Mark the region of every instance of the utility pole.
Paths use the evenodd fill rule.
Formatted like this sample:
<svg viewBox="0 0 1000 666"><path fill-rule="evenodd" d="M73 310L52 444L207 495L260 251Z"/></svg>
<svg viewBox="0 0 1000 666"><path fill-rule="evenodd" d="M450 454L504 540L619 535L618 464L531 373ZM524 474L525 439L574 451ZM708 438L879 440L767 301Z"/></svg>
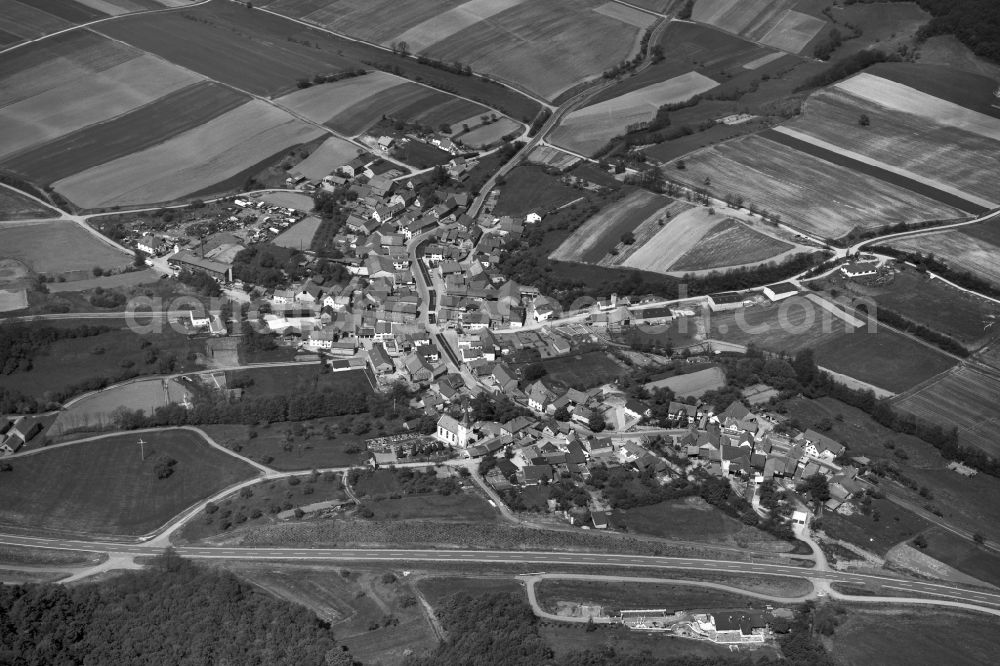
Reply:
<svg viewBox="0 0 1000 666"><path fill-rule="evenodd" d="M141 458L144 462L144 446L145 442L140 438L137 443L140 445L141 457Z"/></svg>

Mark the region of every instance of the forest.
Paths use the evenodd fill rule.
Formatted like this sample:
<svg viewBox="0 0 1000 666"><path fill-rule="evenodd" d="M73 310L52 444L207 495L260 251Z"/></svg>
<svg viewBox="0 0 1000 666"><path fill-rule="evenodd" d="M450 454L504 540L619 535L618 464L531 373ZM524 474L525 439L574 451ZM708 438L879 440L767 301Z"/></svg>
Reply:
<svg viewBox="0 0 1000 666"><path fill-rule="evenodd" d="M918 36L923 39L937 35L952 34L976 54L1000 63L1000 4L994 0L916 0L916 4L932 15L932 20L922 28ZM846 0L845 4L853 4L862 0Z"/></svg>
<svg viewBox="0 0 1000 666"><path fill-rule="evenodd" d="M202 665L206 664L316 666L348 666L354 659L335 640L330 628L310 611L286 601L275 599L228 573L190 563L168 552L147 571L130 572L100 582L73 586L50 585L0 586L0 663L21 666L72 664L128 666L134 664Z"/></svg>

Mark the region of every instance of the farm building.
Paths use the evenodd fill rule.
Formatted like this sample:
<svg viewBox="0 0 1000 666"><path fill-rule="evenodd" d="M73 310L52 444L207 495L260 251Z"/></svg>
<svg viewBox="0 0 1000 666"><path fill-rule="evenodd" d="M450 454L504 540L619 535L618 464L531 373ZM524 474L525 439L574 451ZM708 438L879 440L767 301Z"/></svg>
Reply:
<svg viewBox="0 0 1000 666"><path fill-rule="evenodd" d="M850 278L877 274L877 265L873 263L869 262L852 261L841 265L840 270L843 275Z"/></svg>
<svg viewBox="0 0 1000 666"><path fill-rule="evenodd" d="M798 293L799 289L794 285L788 282L785 282L774 285L764 287L763 292L768 299L774 302L788 298Z"/></svg>
<svg viewBox="0 0 1000 666"><path fill-rule="evenodd" d="M744 306L745 295L735 292L724 292L726 293L714 294L707 297L708 306L713 312L718 311L738 309Z"/></svg>
<svg viewBox="0 0 1000 666"><path fill-rule="evenodd" d="M189 251L182 250L168 258L168 264L180 270L188 270L198 273L205 273L218 280L228 281L232 281L232 265L223 263L200 257Z"/></svg>

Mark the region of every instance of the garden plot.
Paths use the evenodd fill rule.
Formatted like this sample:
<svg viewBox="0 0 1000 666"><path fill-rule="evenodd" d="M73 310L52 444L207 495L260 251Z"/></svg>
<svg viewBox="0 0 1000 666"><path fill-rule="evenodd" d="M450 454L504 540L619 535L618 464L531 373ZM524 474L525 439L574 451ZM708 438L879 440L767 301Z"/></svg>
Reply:
<svg viewBox="0 0 1000 666"><path fill-rule="evenodd" d="M841 237L856 228L878 228L902 222L910 223L919 220L957 219L963 216L962 212L927 197L758 136L747 136L697 151L684 157L684 169L670 169L670 178L682 181L694 187L706 187L716 193L736 193L744 196L746 201L773 213L779 213L787 224L822 237Z"/></svg>
<svg viewBox="0 0 1000 666"><path fill-rule="evenodd" d="M552 143L577 153L591 155L611 139L624 133L630 126L652 120L660 106L685 101L717 86L716 81L693 71L572 112L565 117L559 126L552 134Z"/></svg>
<svg viewBox="0 0 1000 666"><path fill-rule="evenodd" d="M198 81L198 77L189 71L174 66L150 55L143 55L110 68L0 108L0 156L8 155L130 111Z"/></svg>
<svg viewBox="0 0 1000 666"><path fill-rule="evenodd" d="M55 189L80 206L87 208L172 201L208 188L294 146L309 142L319 137L322 131L263 101L253 100L208 122L160 144L90 169L55 183Z"/></svg>

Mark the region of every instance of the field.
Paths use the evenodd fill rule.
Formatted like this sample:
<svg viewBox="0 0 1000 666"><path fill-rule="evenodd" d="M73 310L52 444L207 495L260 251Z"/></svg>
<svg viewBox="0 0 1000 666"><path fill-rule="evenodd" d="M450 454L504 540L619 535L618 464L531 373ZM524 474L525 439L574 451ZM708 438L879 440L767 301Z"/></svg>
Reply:
<svg viewBox="0 0 1000 666"><path fill-rule="evenodd" d="M955 219L962 216L961 212L925 197L764 138L750 135L689 154L683 159L685 169L671 168L669 176L695 187L706 187L715 193L735 193L743 195L747 202L781 215L786 224L819 236L837 238L856 228L870 229L897 223L921 220Z"/></svg>
<svg viewBox="0 0 1000 666"><path fill-rule="evenodd" d="M3 524L37 530L102 534L140 535L152 531L197 501L229 485L253 476L253 467L211 447L190 431L174 431L143 433L146 458L141 460L136 435L116 435L52 450L18 459L12 472L6 472L0 492L0 520ZM176 460L173 473L165 479L158 479L155 469L164 456Z"/></svg>
<svg viewBox="0 0 1000 666"><path fill-rule="evenodd" d="M932 612L921 610L896 610L874 611L863 607L851 609L846 616L846 621L837 628L830 642L838 663L847 666L860 666L877 663L887 666L910 666L914 664L932 664L955 663L986 666L995 662L996 653L1000 648L995 619L982 614L957 612L944 609L936 609Z"/></svg>
<svg viewBox="0 0 1000 666"><path fill-rule="evenodd" d="M530 154L527 159L528 162L552 167L560 170L569 168L580 162L580 158L548 145L538 145Z"/></svg>
<svg viewBox="0 0 1000 666"><path fill-rule="evenodd" d="M542 3L519 0L474 0L400 4L386 0L358 4L349 0L318 2L311 0L275 0L264 5L269 9L342 33L385 46L405 42L408 51L451 63L457 61L471 66L473 70L516 85L551 100L563 91L630 57L643 30L654 21L654 16L617 7L606 7L604 0L552 0ZM592 35L601 35L602 39L595 42Z"/></svg>
<svg viewBox="0 0 1000 666"><path fill-rule="evenodd" d="M141 379L126 385L102 390L73 403L71 407L59 412L57 419L47 433L52 437L64 436L76 432L91 432L107 430L115 426L115 411L124 408L134 411L140 410L150 415L155 409L171 403L181 404L190 397L182 382L175 379Z"/></svg>
<svg viewBox="0 0 1000 666"><path fill-rule="evenodd" d="M726 384L724 372L719 367L713 367L686 374L679 375L645 384L648 391L666 387L674 391L677 396L692 396L699 397L709 390L714 390L722 387Z"/></svg>
<svg viewBox="0 0 1000 666"><path fill-rule="evenodd" d="M330 624L338 642L347 646L355 660L363 663L400 666L409 654L420 655L436 647L437 639L421 605L415 602L412 585L397 572L392 577L382 577L392 571L387 568L357 570L354 566L318 567L314 565L286 563L241 563L225 565L242 578L276 596L302 605Z"/></svg>
<svg viewBox="0 0 1000 666"><path fill-rule="evenodd" d="M604 208L581 226L550 255L550 259L591 263L597 263L612 249L619 243L623 234L634 231L642 222L656 214L672 200L645 190L637 190L623 199Z"/></svg>
<svg viewBox="0 0 1000 666"><path fill-rule="evenodd" d="M1000 480L982 473L968 479L948 469L946 460L929 444L915 437L894 432L880 425L865 413L832 399L825 398L818 400L796 399L785 402L789 415L796 418L806 427L814 427L825 418L834 424L828 435L845 445L851 454L889 460L918 485L933 489L934 499L930 502L913 491L887 479L881 482L885 490L902 496L919 506L933 504L949 522L973 532L981 532L989 539L1000 539ZM930 526L924 521L914 522L914 533ZM885 527L889 525L884 510L882 519L876 526ZM887 539L887 549L908 536L904 535L894 541ZM857 533L866 542L869 537L862 530ZM907 520L917 521L914 515L906 511Z"/></svg>
<svg viewBox="0 0 1000 666"><path fill-rule="evenodd" d="M800 138L834 148L842 153L872 161L937 188L951 192L987 208L996 207L998 198L989 174L1000 170L1000 120L969 110L879 77L859 73L856 77L812 95L806 104L804 115L784 128L792 130ZM925 104L942 111L942 116L928 116L921 110ZM870 124L862 127L857 120L863 114L869 117ZM930 153L934 155L933 167L925 160Z"/></svg>
<svg viewBox="0 0 1000 666"><path fill-rule="evenodd" d="M624 609L641 609L666 608L668 613L678 610L698 611L731 608L746 608L749 604L761 609L766 602L736 593L696 586L666 583L661 584L647 583L611 583L602 581L568 580L543 580L535 586L540 605L552 612L557 608L556 602L563 601L603 606L606 613Z"/></svg>
<svg viewBox="0 0 1000 666"><path fill-rule="evenodd" d="M1000 584L1000 559L994 552L990 551L939 527L935 527L923 533L928 546L921 552L981 581L994 585Z"/></svg>
<svg viewBox="0 0 1000 666"><path fill-rule="evenodd" d="M601 148L611 139L624 133L628 127L652 120L660 106L682 102L716 87L717 82L701 74L692 71L624 94L618 97L597 103L569 113L551 135L551 140L554 144L580 154L591 155Z"/></svg>
<svg viewBox="0 0 1000 666"><path fill-rule="evenodd" d="M1000 305L954 288L938 280L933 280L911 268L900 264L892 283L882 287L848 286L850 290L875 299L878 305L892 310L913 321L955 338L973 350L995 337L994 322L1000 314ZM925 307L928 302L937 304L932 308Z"/></svg>
<svg viewBox="0 0 1000 666"><path fill-rule="evenodd" d="M753 230L736 220L726 219L710 229L697 246L687 251L671 268L676 271L703 270L757 263L771 259L784 252L792 249L792 245Z"/></svg>
<svg viewBox="0 0 1000 666"><path fill-rule="evenodd" d="M774 543L775 539L764 533L746 526L697 498L690 500L676 500L628 509L615 522L623 521L629 532L687 541L701 541L719 544L734 545L742 540L745 547L749 541ZM746 540L750 534L754 535Z"/></svg>
<svg viewBox="0 0 1000 666"><path fill-rule="evenodd" d="M80 206L87 208L171 201L209 188L255 164L282 152L292 146L312 141L323 134L320 130L260 100L252 100L210 121L159 144L76 174L54 183L55 189Z"/></svg>
<svg viewBox="0 0 1000 666"><path fill-rule="evenodd" d="M62 339L53 343L34 357L31 370L27 372L18 372L4 376L3 386L40 399L60 395L79 383L100 378L114 379L126 370L147 374L158 373L160 359L173 355L177 359L178 371L196 368L195 362L189 360L189 354L204 353L204 341L189 340L186 335L173 332L169 328L162 334L141 335L122 328L94 336ZM84 324L100 326L105 325L114 326L115 322L107 320L82 321L77 319L65 322L74 327ZM33 327L58 325L58 321L32 325ZM152 342L151 347L143 347L143 342ZM155 353L146 354L147 349L152 349Z"/></svg>
<svg viewBox="0 0 1000 666"><path fill-rule="evenodd" d="M96 73L80 76L74 80L16 101L0 108L0 157L5 157L110 118L129 112L198 81L198 77L194 74L149 55L141 55Z"/></svg>
<svg viewBox="0 0 1000 666"><path fill-rule="evenodd" d="M13 190L4 187L0 189L0 220L14 220L37 219L58 217L59 214L52 209L37 203L33 200Z"/></svg>
<svg viewBox="0 0 1000 666"><path fill-rule="evenodd" d="M578 355L547 359L541 361L551 379L563 382L569 386L583 390L610 382L625 374L627 370L618 364L611 356L604 352L596 351Z"/></svg>
<svg viewBox="0 0 1000 666"><path fill-rule="evenodd" d="M744 345L752 343L763 349L793 354L802 349L813 348L819 365L894 393L903 392L955 365L955 360L938 351L884 327L874 332L868 332L865 328L855 329L804 298L796 296L777 303L735 311L713 313L707 324L707 337Z"/></svg>
<svg viewBox="0 0 1000 666"><path fill-rule="evenodd" d="M341 372L321 373L321 366L317 364L305 364L301 366L291 366L227 371L228 382L232 383L235 379L241 383L251 381L244 389L246 395L289 395L311 391L337 390L370 393L371 385L363 370L356 370Z"/></svg>
<svg viewBox="0 0 1000 666"><path fill-rule="evenodd" d="M372 511L376 520L431 519L465 521L498 521L498 511L478 497L467 493L445 496L434 494L409 495L398 499L387 498L362 502L363 506Z"/></svg>
<svg viewBox="0 0 1000 666"><path fill-rule="evenodd" d="M315 215L310 215L293 225L274 239L272 243L279 246L289 248L302 250L309 249L313 238L321 223L321 219Z"/></svg>
<svg viewBox="0 0 1000 666"><path fill-rule="evenodd" d="M728 32L777 48L794 53L800 53L815 36L821 32L827 24L824 20L795 10L800 0L700 0L694 4L693 20L710 24Z"/></svg>
<svg viewBox="0 0 1000 666"><path fill-rule="evenodd" d="M512 134L519 134L522 129L521 125L508 118L501 118L498 122L482 125L468 132L459 134L455 137L457 141L466 146L473 148L481 148L495 144L503 137Z"/></svg>
<svg viewBox="0 0 1000 666"><path fill-rule="evenodd" d="M294 171L310 180L320 180L341 166L345 165L363 150L359 147L343 139L334 136L327 139L304 160L294 167Z"/></svg>
<svg viewBox="0 0 1000 666"><path fill-rule="evenodd" d="M654 272L693 271L753 263L770 259L792 248L792 245L755 231L737 221L712 215L707 208L698 207L688 209L673 217L620 263L625 266Z"/></svg>
<svg viewBox="0 0 1000 666"><path fill-rule="evenodd" d="M218 443L256 461L263 462L276 469L290 471L364 465L370 457L365 446L365 439L372 437L371 433L357 435L352 432L352 426L370 417L362 416L329 417L301 422L302 429L293 429L286 424L267 424L256 427L235 424L217 425L206 425L201 427ZM385 423L385 434L396 434L401 428L398 421Z"/></svg>
<svg viewBox="0 0 1000 666"><path fill-rule="evenodd" d="M973 366L963 366L905 396L894 404L900 409L946 427L958 429L960 443L982 449L994 457L1000 454L1000 445L995 437L996 429L1000 421L1000 378L992 373Z"/></svg>
<svg viewBox="0 0 1000 666"><path fill-rule="evenodd" d="M547 174L539 166L522 166L515 167L506 177L506 184L501 188L501 193L493 213L498 216L508 215L521 217L531 212L542 214L581 198L582 192L561 182L557 178Z"/></svg>
<svg viewBox="0 0 1000 666"><path fill-rule="evenodd" d="M952 232L931 233L895 241L892 245L898 248L932 254L947 263L950 267L971 272L1000 286L1000 251L995 243L990 240L990 231L996 222L991 222L986 225L971 225Z"/></svg>
<svg viewBox="0 0 1000 666"><path fill-rule="evenodd" d="M132 257L99 240L72 221L55 221L22 224L0 228L0 258L12 258L23 262L34 272L54 277L60 275L72 278L77 273L89 273L93 267L98 266L106 269L127 266L132 263Z"/></svg>
<svg viewBox="0 0 1000 666"><path fill-rule="evenodd" d="M227 87L212 82L202 82L187 86L142 107L96 124L36 145L9 157L0 162L4 168L36 183L46 185L93 167L151 147L210 121L248 101L248 97Z"/></svg>
<svg viewBox="0 0 1000 666"><path fill-rule="evenodd" d="M486 113L488 108L381 71L376 71L365 75L314 86L277 98L277 103L314 122L325 125L346 136L352 136L362 133L384 116L410 124L419 124L437 129L442 124L452 125Z"/></svg>

